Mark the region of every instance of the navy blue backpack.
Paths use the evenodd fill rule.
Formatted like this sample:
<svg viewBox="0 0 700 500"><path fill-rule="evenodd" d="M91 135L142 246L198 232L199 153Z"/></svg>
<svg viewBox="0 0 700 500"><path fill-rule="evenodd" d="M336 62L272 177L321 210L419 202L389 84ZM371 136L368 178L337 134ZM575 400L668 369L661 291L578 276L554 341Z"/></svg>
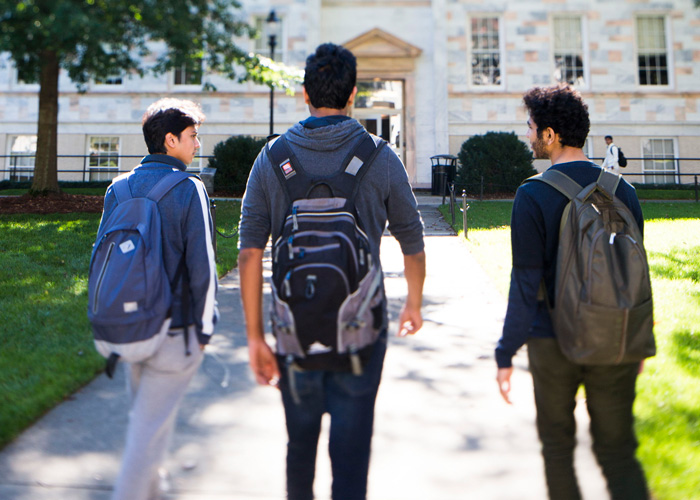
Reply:
<svg viewBox="0 0 700 500"><path fill-rule="evenodd" d="M191 176L184 172L174 171L161 178L145 197L132 197L128 182L129 173L116 179L112 185L117 201L117 205L102 226L96 240L90 262L88 282L88 317L92 327L97 351L108 359L107 373L111 378L117 359L132 363L142 361L153 355L162 344L167 334L171 320L172 287L166 272L162 256L161 216L157 204L160 199L178 184ZM184 266L181 261L174 282L176 284Z"/></svg>

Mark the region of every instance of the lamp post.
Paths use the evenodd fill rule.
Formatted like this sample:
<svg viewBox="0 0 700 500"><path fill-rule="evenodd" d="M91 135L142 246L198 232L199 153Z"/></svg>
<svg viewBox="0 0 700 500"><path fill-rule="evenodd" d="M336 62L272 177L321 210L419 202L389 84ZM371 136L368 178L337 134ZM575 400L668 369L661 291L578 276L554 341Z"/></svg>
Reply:
<svg viewBox="0 0 700 500"><path fill-rule="evenodd" d="M274 61L274 51L277 44L277 32L280 22L280 21L277 17L274 9L272 9L269 14L266 20L268 35L268 43L270 50L270 59ZM274 115L274 87L272 83L270 83L270 112L269 131L269 135L273 135Z"/></svg>

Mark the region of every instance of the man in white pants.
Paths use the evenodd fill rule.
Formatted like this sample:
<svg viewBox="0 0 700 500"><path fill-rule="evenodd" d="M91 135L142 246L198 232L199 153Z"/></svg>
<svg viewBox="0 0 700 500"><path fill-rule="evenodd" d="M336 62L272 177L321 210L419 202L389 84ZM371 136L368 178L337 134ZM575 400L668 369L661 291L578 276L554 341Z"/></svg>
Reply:
<svg viewBox="0 0 700 500"><path fill-rule="evenodd" d="M605 137L605 141L608 146L606 152L606 156L603 163L601 167L610 171L616 174L620 174L619 157L619 149L613 142L613 137L609 135Z"/></svg>
<svg viewBox="0 0 700 500"><path fill-rule="evenodd" d="M192 378L202 362L204 346L208 343L218 317L216 304L217 274L212 240L213 232L207 193L202 181L193 176L174 187L157 202L161 216L163 260L173 290L172 319L166 340L155 354L142 362L125 365L130 403L129 421L121 468L115 484L112 500L152 500L160 497L159 484L159 469L164 459L175 424L178 407ZM184 171L193 160L200 145L197 135L199 125L205 119L200 107L193 102L175 99L162 99L149 106L143 118L143 134L150 154L143 158L140 165L127 174L132 197L144 197L158 181L176 170ZM117 205L114 189L111 185L106 193L102 223L106 221Z"/></svg>

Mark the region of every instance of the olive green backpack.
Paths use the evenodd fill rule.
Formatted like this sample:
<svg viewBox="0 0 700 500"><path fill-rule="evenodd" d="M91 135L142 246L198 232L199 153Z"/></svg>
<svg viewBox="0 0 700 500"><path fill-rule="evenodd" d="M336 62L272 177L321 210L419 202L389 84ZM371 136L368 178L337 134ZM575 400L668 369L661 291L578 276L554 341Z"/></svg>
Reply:
<svg viewBox="0 0 700 500"><path fill-rule="evenodd" d="M585 365L610 365L640 361L655 354L655 343L653 333L653 306L648 264L640 230L629 208L614 195L620 180L619 174L602 171L597 181L583 187L559 170L550 169L525 181L543 181L569 198L561 218L557 260L554 303L550 310L556 337L565 356L575 363Z"/></svg>

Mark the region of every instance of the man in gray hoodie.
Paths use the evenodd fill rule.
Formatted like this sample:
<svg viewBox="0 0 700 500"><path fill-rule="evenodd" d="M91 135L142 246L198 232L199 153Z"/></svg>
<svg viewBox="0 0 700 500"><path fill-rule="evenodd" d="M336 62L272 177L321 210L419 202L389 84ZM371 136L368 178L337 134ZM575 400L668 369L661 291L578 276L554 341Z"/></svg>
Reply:
<svg viewBox="0 0 700 500"><path fill-rule="evenodd" d="M380 380L387 340L387 323L386 304L382 303L382 330L361 375L335 370L285 370L283 359L275 355L265 340L262 307L262 257L269 238L275 242L280 234L288 207L286 193L264 148L254 163L243 200L239 241L239 263L242 301L246 322L251 368L259 384L279 387L285 409L288 435L287 470L287 493L290 500L312 500L316 455L322 415L328 411L331 418L329 449L333 473L332 496L333 500L364 500L366 494L375 400ZM348 116L356 94L356 59L349 50L329 43L320 46L307 58L304 82L304 97L312 116L290 128L284 135L291 151L307 173L316 178L327 178L342 168L343 161L367 133L361 124ZM425 264L422 223L404 166L390 148L383 147L360 182L356 202L368 238L373 259L378 263L381 237L386 226L399 242L403 253L408 294L399 317L399 335L415 334L422 325L421 309Z"/></svg>

